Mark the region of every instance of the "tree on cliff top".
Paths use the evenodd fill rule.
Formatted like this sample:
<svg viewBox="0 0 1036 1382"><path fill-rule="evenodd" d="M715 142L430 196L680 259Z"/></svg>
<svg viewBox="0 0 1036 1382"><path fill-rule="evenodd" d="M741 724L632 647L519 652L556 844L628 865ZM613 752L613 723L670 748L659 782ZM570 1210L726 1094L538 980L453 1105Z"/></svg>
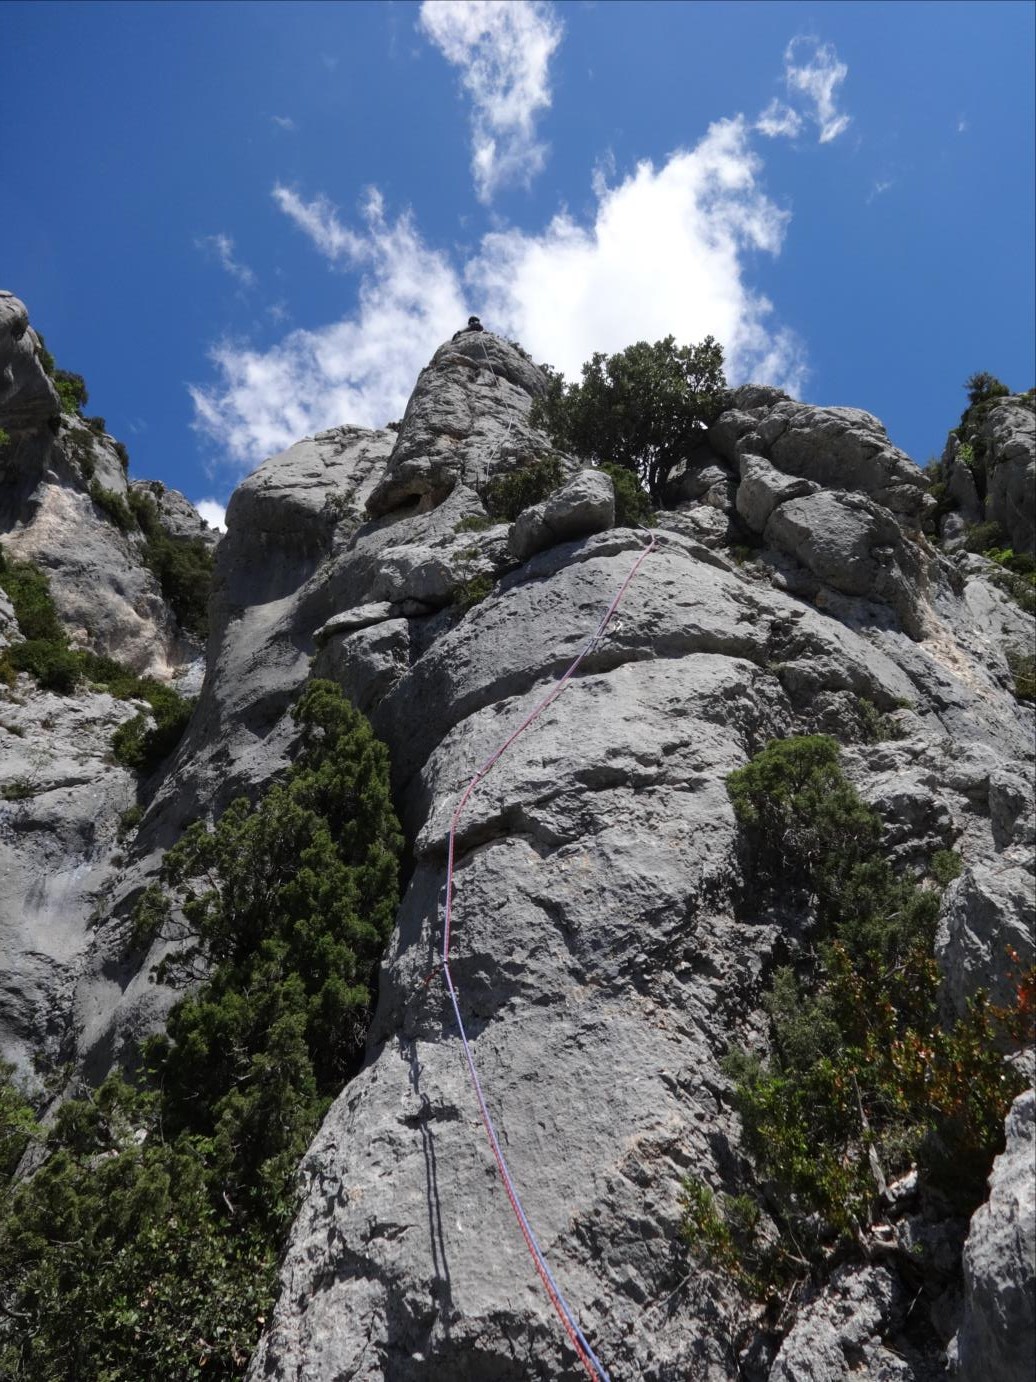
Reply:
<svg viewBox="0 0 1036 1382"><path fill-rule="evenodd" d="M609 463L631 471L645 484L654 502L659 500L668 475L699 441L702 432L722 410L726 388L722 347L709 335L699 345L677 346L672 335L652 344L641 341L610 357L598 352L582 368L582 383L566 385L561 375L548 369L548 392L534 403L530 421L546 430L558 446L597 465Z"/></svg>

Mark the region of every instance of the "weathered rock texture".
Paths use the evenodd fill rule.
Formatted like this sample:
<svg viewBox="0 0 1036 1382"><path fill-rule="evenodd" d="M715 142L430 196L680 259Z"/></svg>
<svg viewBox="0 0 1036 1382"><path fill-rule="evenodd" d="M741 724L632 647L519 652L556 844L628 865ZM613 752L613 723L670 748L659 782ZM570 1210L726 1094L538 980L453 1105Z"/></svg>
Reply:
<svg viewBox="0 0 1036 1382"><path fill-rule="evenodd" d="M33 1088L41 1076L77 1056L82 1025L71 1020L95 942L93 920L107 910L109 894L122 869L120 816L136 802L138 782L112 759L113 732L143 706L85 690L67 698L39 691L30 677L22 674L10 687L0 682L0 1053ZM143 537L137 532L123 533L90 494L90 485L124 502L128 483L114 439L62 412L23 303L0 292L0 425L10 438L0 449L0 544L6 560L35 562L48 576L52 595L73 646L116 657L137 671L177 682L184 690L203 650L179 627L142 555ZM159 504L160 516L173 535L202 534L204 523L184 496L165 490ZM23 638L8 598L0 592L0 648Z"/></svg>
<svg viewBox="0 0 1036 1382"><path fill-rule="evenodd" d="M986 1382L994 1376L1000 1382L1030 1382L1034 1360L1033 1341L1036 1327L1036 1097L1032 1090L1016 1099L1006 1121L1006 1149L993 1165L989 1202L975 1213L964 1251L965 1301L963 1322L956 1342L957 1364L954 1374L964 1382Z"/></svg>
<svg viewBox="0 0 1036 1382"><path fill-rule="evenodd" d="M1020 784L1031 771L1033 712L1013 698L1003 632L1023 618L970 558L948 559L921 536L927 481L865 412L798 405L772 389L743 389L709 434L710 446L612 625L569 688L478 787L458 833L453 973L503 1147L549 1261L615 1382L739 1378L740 1309L707 1273L690 1273L679 1239L681 1177L693 1173L720 1189L736 1179L739 1132L719 1060L731 1043L761 1035L760 983L797 938L801 917L752 913L726 777L771 738L821 730L841 737L852 779L886 813L889 851L904 862L953 844L978 883L1002 864L1019 872L1018 886L985 889L980 943L964 880L947 902L943 962L953 1003L983 980L1000 939L1015 934L1033 885ZM543 379L518 350L486 333L442 347L422 374L398 432L336 428L269 460L236 491L218 551L206 677L196 717L108 893L107 913L67 1009L68 1030L84 1068L98 1075L160 1016L165 999L125 950L123 918L185 822L259 789L288 762L293 732L287 709L311 670L338 679L388 744L408 848L407 890L382 971L366 1066L335 1102L303 1163L303 1201L282 1262L279 1299L252 1363L252 1379L513 1382L582 1376L536 1279L486 1148L435 965L449 817L465 783L583 646L646 540L601 511L516 546L506 525L488 526L478 491L487 476L551 451L527 417ZM915 1368L902 1338L911 1298L893 1267L848 1269L807 1303L778 1353L754 1358L757 1378L942 1377L946 1360L931 1347ZM900 740L868 743L874 707L899 725Z"/></svg>
<svg viewBox="0 0 1036 1382"><path fill-rule="evenodd" d="M1036 396L1032 391L1024 395L1010 395L989 401L982 409L974 429L969 429L970 456L967 462L962 454L959 429L950 432L941 460L947 492L956 508L942 519L943 540L956 534L956 528L948 525L962 521L965 528L988 520L999 524L1007 544L1016 552L1036 553Z"/></svg>

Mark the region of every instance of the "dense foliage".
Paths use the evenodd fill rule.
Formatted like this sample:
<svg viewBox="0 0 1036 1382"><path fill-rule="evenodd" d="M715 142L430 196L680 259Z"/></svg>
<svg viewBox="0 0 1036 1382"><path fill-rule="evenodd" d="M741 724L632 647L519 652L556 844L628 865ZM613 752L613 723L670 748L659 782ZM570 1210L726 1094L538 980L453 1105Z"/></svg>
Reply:
<svg viewBox="0 0 1036 1382"><path fill-rule="evenodd" d="M170 536L161 522L157 504L151 496L139 490L131 490L128 495L129 506L145 539L144 562L157 578L164 598L172 610L182 628L204 639L208 631L208 605L214 562L212 551L202 538L176 539Z"/></svg>
<svg viewBox="0 0 1036 1382"><path fill-rule="evenodd" d="M54 385L59 397L62 412L69 414L81 414L81 410L88 402L88 391L85 381L81 375L61 369L54 369L52 376Z"/></svg>
<svg viewBox="0 0 1036 1382"><path fill-rule="evenodd" d="M4 1189L0 1237L0 1376L20 1380L103 1378L108 1382L240 1376L271 1303L277 1250L296 1206L295 1168L329 1102L360 1061L377 963L395 913L400 836L390 805L387 756L366 722L329 682L309 684L295 709L301 749L285 781L270 788L256 806L237 800L211 829L200 823L190 828L163 861L162 886L147 891L136 915L137 938L159 930L180 942L162 969L169 982L203 981L173 1008L166 1035L146 1043L140 1091L114 1076L92 1095L65 1104L49 1131L38 1130L9 1084L0 1088L0 1171L9 1174L28 1135L45 1139L49 1159L32 1178Z"/></svg>
<svg viewBox="0 0 1036 1382"><path fill-rule="evenodd" d="M546 498L564 482L565 476L560 460L553 455L537 460L533 460L508 473L497 476L489 482L481 496L488 514L497 521L513 522L521 512Z"/></svg>
<svg viewBox="0 0 1036 1382"><path fill-rule="evenodd" d="M944 851L933 856L926 879L897 875L881 849L881 821L844 777L835 741L819 735L774 742L728 779L728 790L764 889L780 887L785 905L807 904L816 920L812 946L796 966L777 969L764 1004L770 1017L771 1051L768 1060L741 1050L727 1059L758 1188L754 1197L717 1201L701 1183L687 1184L684 1233L694 1249L734 1276L747 1291L760 1293L855 1244L871 1223L881 1185L916 1164L923 1185L945 1197L958 1213L969 1214L982 1199L992 1158L1001 1147L1004 1115L1024 1081L1002 1058L1003 1042L1032 1032L1032 975L1018 976L1018 1003L1011 1011L994 1010L981 993L952 1027L939 1020L939 974L932 950L941 890L960 869L958 856ZM761 1199L779 1227L778 1240L757 1233Z"/></svg>
<svg viewBox="0 0 1036 1382"><path fill-rule="evenodd" d="M702 438L702 432L722 411L726 391L722 347L710 336L696 346L677 346L672 335L654 343L639 342L610 357L598 352L582 368L582 383L566 385L561 375L548 370L549 387L545 395L535 401L529 419L546 430L560 448L595 464L611 464L634 473L646 487L653 501L659 503L667 477Z"/></svg>
<svg viewBox="0 0 1036 1382"><path fill-rule="evenodd" d="M143 711L117 729L113 738L113 755L122 765L145 774L154 770L174 748L190 718L195 702L153 678L141 677L114 659L71 648L51 595L46 574L33 563L8 561L0 550L0 585L9 595L25 642L15 643L0 652L0 677L10 681L22 671L34 677L41 688L63 696L69 694L86 682L120 699L144 700L149 704L154 725Z"/></svg>

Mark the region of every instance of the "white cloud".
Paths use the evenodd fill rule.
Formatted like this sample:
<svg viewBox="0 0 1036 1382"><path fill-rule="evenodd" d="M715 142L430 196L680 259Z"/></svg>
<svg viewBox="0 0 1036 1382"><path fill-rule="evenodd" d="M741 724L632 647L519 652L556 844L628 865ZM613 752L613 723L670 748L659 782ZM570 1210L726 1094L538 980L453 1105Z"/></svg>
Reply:
<svg viewBox="0 0 1036 1382"><path fill-rule="evenodd" d="M326 198L320 195L307 203L292 189L276 183L271 194L279 207L310 239L321 254L333 261L343 259L356 263L365 257L366 239L340 223L335 206ZM380 210L380 196L374 192L370 197Z"/></svg>
<svg viewBox="0 0 1036 1382"><path fill-rule="evenodd" d="M775 97L757 119L755 128L768 137L795 137L801 132L802 118L798 112Z"/></svg>
<svg viewBox="0 0 1036 1382"><path fill-rule="evenodd" d="M209 527L221 532L226 532L226 507L214 499L203 499L196 502L194 506L202 518L208 523Z"/></svg>
<svg viewBox="0 0 1036 1382"><path fill-rule="evenodd" d="M255 274L250 268L237 260L234 253L235 246L233 238L225 234L219 234L197 237L194 242L196 247L214 259L221 267L244 287L252 287L255 283Z"/></svg>
<svg viewBox="0 0 1036 1382"><path fill-rule="evenodd" d="M498 187L515 181L526 185L545 163L546 149L536 138L535 124L539 113L551 105L548 64L562 37L562 26L549 5L535 0L423 0L419 20L420 27L448 61L461 69L461 80L472 101L472 167L478 198L488 204Z"/></svg>
<svg viewBox="0 0 1036 1382"><path fill-rule="evenodd" d="M456 272L442 255L423 244L408 214L388 223L379 196L368 197L361 233L342 226L332 205L322 198L308 204L291 192L279 199L287 213L332 252L364 267L355 313L319 329L291 331L281 342L266 351L226 340L210 352L220 378L208 388L191 386L196 427L215 441L238 467L251 465L307 435L344 422L377 427L401 415L417 375L433 351L469 314Z"/></svg>
<svg viewBox="0 0 1036 1382"><path fill-rule="evenodd" d="M866 200L868 204L872 203L876 198L884 194L894 186L894 179L879 179L874 182L870 192Z"/></svg>
<svg viewBox="0 0 1036 1382"><path fill-rule="evenodd" d="M794 37L785 50L785 82L790 93L807 98L812 107L810 115L819 128L819 143L828 143L842 133L850 124L850 117L837 111L837 92L848 73L847 65L839 61L833 45L820 43L816 38Z"/></svg>
<svg viewBox="0 0 1036 1382"><path fill-rule="evenodd" d="M295 121L290 116L272 115L271 120L274 125L287 132L295 132L298 127Z"/></svg>
<svg viewBox="0 0 1036 1382"><path fill-rule="evenodd" d="M282 187L274 191L280 206L332 261L362 270L357 308L343 319L316 329L294 330L267 351L225 340L211 352L219 377L210 387L192 387L196 423L237 466L253 464L308 434L345 422L377 427L401 414L421 366L472 311L480 311L490 329L520 340L535 358L551 362L572 378L595 350L614 352L639 339L655 340L671 333L681 342L694 342L711 333L725 346L729 379L777 383L796 394L805 380L805 352L794 334L774 322L771 304L745 281L750 258L760 252L778 254L789 217L759 187L760 161L749 145L750 126L741 118L715 123L695 148L676 152L659 168L646 160L616 186L609 186L604 166L595 171L596 210L586 225L563 212L538 235L511 229L487 234L461 271L423 242L408 213L390 223L377 193L368 194L360 230L343 224L335 207L323 197L309 201Z"/></svg>
<svg viewBox="0 0 1036 1382"><path fill-rule="evenodd" d="M466 272L486 320L519 339L535 358L549 361L573 378L595 349L611 353L639 339L655 340L671 333L684 343L712 334L725 346L729 377L779 383L793 392L800 388L805 374L803 349L791 333L773 325L771 304L745 284L745 257L759 251L778 254L788 218L758 187L760 164L749 145L747 124L740 118L715 123L693 150L675 152L660 168L645 160L616 188L602 186L598 169L598 202L592 225L580 225L568 214L559 214L539 236L511 230L488 234Z"/></svg>

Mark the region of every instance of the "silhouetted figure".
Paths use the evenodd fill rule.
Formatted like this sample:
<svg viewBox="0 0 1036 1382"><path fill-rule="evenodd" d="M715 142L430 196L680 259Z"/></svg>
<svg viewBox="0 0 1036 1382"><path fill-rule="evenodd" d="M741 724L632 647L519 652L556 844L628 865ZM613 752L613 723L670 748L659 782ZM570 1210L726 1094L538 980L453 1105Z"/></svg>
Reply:
<svg viewBox="0 0 1036 1382"><path fill-rule="evenodd" d="M459 339L464 335L473 332L483 332L484 328L479 318L473 315L468 318L467 326L454 334L451 340L455 341Z"/></svg>

